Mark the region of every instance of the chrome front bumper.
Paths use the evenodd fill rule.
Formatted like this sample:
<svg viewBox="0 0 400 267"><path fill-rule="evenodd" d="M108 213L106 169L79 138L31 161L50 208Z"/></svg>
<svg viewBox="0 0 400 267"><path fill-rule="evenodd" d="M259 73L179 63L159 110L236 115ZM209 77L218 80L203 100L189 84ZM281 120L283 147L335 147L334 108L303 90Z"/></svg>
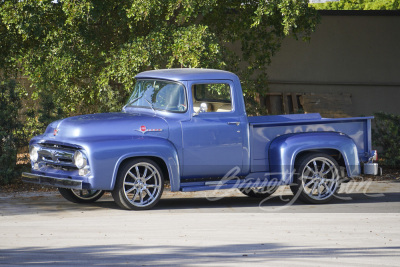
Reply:
<svg viewBox="0 0 400 267"><path fill-rule="evenodd" d="M65 178L59 178L40 175L29 173L22 173L22 181L29 183L32 183L46 185L63 188L78 189L82 189L82 181L69 179Z"/></svg>

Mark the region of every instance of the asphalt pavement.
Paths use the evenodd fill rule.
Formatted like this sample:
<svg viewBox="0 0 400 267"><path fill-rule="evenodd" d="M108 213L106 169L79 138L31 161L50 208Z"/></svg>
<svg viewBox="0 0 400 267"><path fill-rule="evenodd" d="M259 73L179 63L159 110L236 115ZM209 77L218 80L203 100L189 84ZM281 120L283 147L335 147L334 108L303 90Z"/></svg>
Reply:
<svg viewBox="0 0 400 267"><path fill-rule="evenodd" d="M56 192L16 193L10 194L0 193L0 265L34 265L43 266L100 265L111 266L120 265L149 266L159 265L188 266L207 265L214 266L265 265L282 266L397 266L400 259L400 182L385 182L351 183L342 187L341 194L329 204L319 205L310 205L295 201L287 188L282 188L269 199L255 199L247 197L235 190L223 191L207 191L191 193L174 193L166 191L156 208L148 211L122 211L112 200L108 193L96 203L83 205L67 202Z"/></svg>

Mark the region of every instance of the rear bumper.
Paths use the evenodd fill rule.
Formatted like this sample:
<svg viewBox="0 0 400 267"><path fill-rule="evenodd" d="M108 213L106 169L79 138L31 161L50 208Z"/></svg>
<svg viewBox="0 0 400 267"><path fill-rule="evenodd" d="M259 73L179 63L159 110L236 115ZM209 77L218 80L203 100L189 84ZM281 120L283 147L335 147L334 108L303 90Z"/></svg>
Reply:
<svg viewBox="0 0 400 267"><path fill-rule="evenodd" d="M378 163L374 163L368 162L370 163L364 163L363 170L364 168L364 172L362 173L369 175L376 175L380 174L380 171Z"/></svg>
<svg viewBox="0 0 400 267"><path fill-rule="evenodd" d="M22 181L29 183L32 183L45 185L63 188L78 189L82 189L82 182L83 181L64 178L52 177L29 173L22 173Z"/></svg>

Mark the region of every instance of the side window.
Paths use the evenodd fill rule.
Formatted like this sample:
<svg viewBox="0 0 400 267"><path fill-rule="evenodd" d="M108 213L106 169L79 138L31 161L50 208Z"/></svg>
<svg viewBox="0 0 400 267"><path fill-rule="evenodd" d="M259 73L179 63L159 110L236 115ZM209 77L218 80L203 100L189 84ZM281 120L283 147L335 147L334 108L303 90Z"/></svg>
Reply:
<svg viewBox="0 0 400 267"><path fill-rule="evenodd" d="M207 103L207 112L228 112L232 111L232 104L231 89L229 84L223 83L208 83L206 84L196 84L192 86L192 91L194 111L197 112L199 111L201 103Z"/></svg>

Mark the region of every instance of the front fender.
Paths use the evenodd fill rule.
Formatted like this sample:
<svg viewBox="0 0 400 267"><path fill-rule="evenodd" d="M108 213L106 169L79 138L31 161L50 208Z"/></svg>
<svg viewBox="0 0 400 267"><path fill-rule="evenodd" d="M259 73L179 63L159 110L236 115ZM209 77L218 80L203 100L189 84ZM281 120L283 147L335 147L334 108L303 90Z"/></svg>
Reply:
<svg viewBox="0 0 400 267"><path fill-rule="evenodd" d="M288 184L293 182L294 165L297 155L302 152L317 150L331 149L339 151L343 157L348 176L351 177L360 174L360 164L356 145L350 137L342 133L332 132L313 132L311 133L301 133L284 135L276 138L271 142L269 149L269 161L271 173L273 178L276 178Z"/></svg>
<svg viewBox="0 0 400 267"><path fill-rule="evenodd" d="M92 173L91 177L88 177L88 183L92 189L112 190L115 184L119 168L122 162L126 159L136 157L155 157L163 160L167 167L172 191L178 191L180 184L180 178L179 161L176 149L171 142L162 138L147 136L138 137L114 140L103 140L100 142L91 142L82 145L88 152L90 166Z"/></svg>
<svg viewBox="0 0 400 267"><path fill-rule="evenodd" d="M117 162L115 166L113 177L111 185L113 189L114 187L120 165L126 159L136 157L153 157L160 158L166 164L170 180L171 191L179 191L180 185L180 177L179 160L177 152L175 148L172 143L165 139L148 137L146 141L142 143L140 147L135 147L136 151L132 151L121 156Z"/></svg>

